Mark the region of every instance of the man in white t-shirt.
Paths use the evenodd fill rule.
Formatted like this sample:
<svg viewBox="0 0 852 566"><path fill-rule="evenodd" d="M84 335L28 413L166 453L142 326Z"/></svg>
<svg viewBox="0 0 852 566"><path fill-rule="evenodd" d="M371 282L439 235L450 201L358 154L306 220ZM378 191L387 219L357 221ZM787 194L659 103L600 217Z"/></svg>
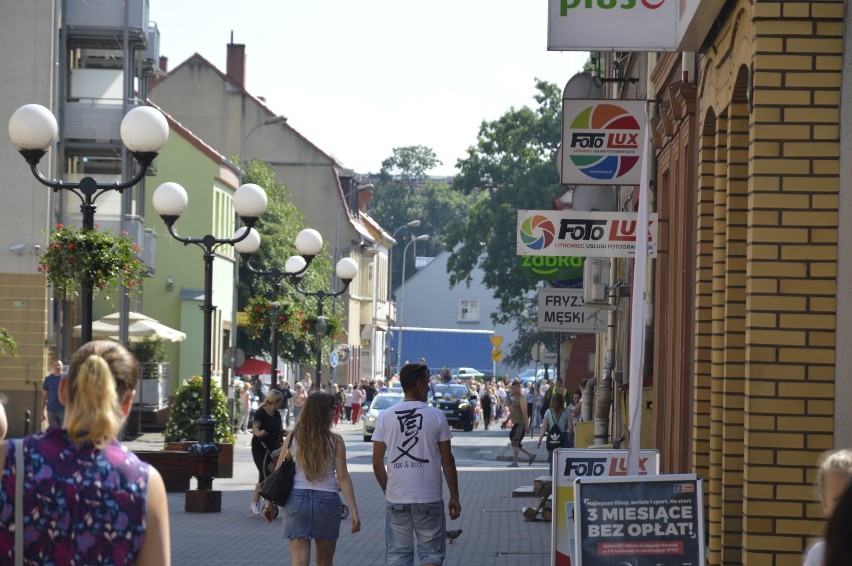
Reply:
<svg viewBox="0 0 852 566"><path fill-rule="evenodd" d="M413 565L415 548L412 533L417 537L416 549L421 565L442 565L446 551L446 522L444 512L441 476L443 472L449 491L448 513L451 519L459 518L461 512L456 466L451 447L451 432L443 411L425 404L430 385L428 368L421 364L407 364L400 372L400 380L404 394L402 402L382 412L378 418L373 435L373 468L376 478L386 497L386 565Z"/></svg>

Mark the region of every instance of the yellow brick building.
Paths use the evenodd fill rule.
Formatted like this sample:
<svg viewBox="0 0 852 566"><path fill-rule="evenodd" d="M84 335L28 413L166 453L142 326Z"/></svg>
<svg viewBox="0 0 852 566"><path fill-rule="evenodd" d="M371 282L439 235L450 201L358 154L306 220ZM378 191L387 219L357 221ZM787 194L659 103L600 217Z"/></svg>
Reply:
<svg viewBox="0 0 852 566"><path fill-rule="evenodd" d="M838 333L838 282L841 181L840 107L844 54L844 4L840 2L754 2L744 0L726 3L698 63L696 259L692 445L692 469L706 478L709 530L708 556L710 564L799 565L809 537L819 533L824 521L813 490L815 464L820 453L843 442L835 418L838 373L835 369L843 342Z"/></svg>

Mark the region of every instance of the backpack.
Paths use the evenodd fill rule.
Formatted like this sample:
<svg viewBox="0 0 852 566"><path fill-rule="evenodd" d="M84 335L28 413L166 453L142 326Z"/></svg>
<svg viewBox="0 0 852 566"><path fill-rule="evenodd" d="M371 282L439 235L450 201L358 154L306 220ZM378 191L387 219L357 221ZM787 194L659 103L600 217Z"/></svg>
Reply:
<svg viewBox="0 0 852 566"><path fill-rule="evenodd" d="M555 421L547 432L546 445L546 450L551 451L560 448L562 444L563 437L566 433L559 425L563 417L567 411L563 409L563 414L561 415L559 421ZM550 413L550 419L552 420L554 416L552 410Z"/></svg>

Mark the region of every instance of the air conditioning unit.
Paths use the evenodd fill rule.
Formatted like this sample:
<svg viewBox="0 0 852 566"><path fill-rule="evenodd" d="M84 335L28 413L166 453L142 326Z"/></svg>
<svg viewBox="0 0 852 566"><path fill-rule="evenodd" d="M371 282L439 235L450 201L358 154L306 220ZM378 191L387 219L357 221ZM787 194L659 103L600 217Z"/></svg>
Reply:
<svg viewBox="0 0 852 566"><path fill-rule="evenodd" d="M609 258L587 258L584 264L583 287L584 303L599 304L608 302L607 293L607 286L609 282L610 262Z"/></svg>

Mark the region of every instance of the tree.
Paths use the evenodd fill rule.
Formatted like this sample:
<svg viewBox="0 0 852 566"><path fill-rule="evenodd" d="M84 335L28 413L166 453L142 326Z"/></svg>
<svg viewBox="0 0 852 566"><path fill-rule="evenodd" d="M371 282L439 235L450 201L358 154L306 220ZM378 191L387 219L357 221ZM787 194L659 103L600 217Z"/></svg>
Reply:
<svg viewBox="0 0 852 566"><path fill-rule="evenodd" d="M259 270L283 269L287 258L298 254L295 245L295 237L305 226L302 212L289 200L290 190L283 184L276 181L274 173L270 166L259 160L253 160L246 165L244 182L258 184L267 192L269 205L266 211L254 227L262 237L261 246L251 259L252 266ZM279 297L280 311L290 313L294 323L298 318L298 325L285 322L279 324L278 352L281 359L308 364L314 359L315 346L305 332L312 326L317 308L316 298L305 296L295 290L286 278L281 284ZM251 273L243 262L240 266L239 304L244 308L248 305L268 304L273 296L273 282L271 278ZM272 337L268 317L264 315L265 323L251 328L240 327L238 334L238 345L249 355L262 355L270 353ZM324 248L312 262L300 282L301 289L313 291L327 288L332 273L332 269L325 243ZM330 323L331 328L340 329L340 312L331 312L330 305L325 305L328 317L333 319ZM337 335L329 332L324 341L326 348L336 341Z"/></svg>
<svg viewBox="0 0 852 566"><path fill-rule="evenodd" d="M535 282L519 276L516 271L518 261L515 248L516 209L550 209L551 200L562 192L556 166L556 156L561 136L561 90L554 84L536 79L535 110L526 106L519 109L511 108L497 120L481 123L476 144L468 149L467 156L456 163L460 172L454 181L454 189L472 196L473 202L468 213L445 238L445 245L452 250L448 263L451 284L470 282L472 270L478 266L484 271L484 284L500 302L499 311L492 314L493 322L503 324L514 322L520 335L506 361L521 366L529 361L529 344L539 339L547 343L553 339L549 334L537 333L534 319L527 314L536 310Z"/></svg>
<svg viewBox="0 0 852 566"><path fill-rule="evenodd" d="M382 162L382 167L375 185L369 213L384 228L392 232L409 221L417 219L421 221L421 226L413 230L400 232L397 237L400 246L404 246L411 234L430 234L430 240L418 244L420 255L435 255L445 248L445 235L467 215L470 198L463 193L456 191L444 180L429 178L425 172L441 164L432 149L422 146L409 146L393 148L393 155ZM392 259L391 273L394 287L401 284L403 253L395 253ZM414 254L407 258L406 275L414 275Z"/></svg>
<svg viewBox="0 0 852 566"><path fill-rule="evenodd" d="M12 355L13 357L17 357L17 344L11 333L5 328L0 327L0 355Z"/></svg>

